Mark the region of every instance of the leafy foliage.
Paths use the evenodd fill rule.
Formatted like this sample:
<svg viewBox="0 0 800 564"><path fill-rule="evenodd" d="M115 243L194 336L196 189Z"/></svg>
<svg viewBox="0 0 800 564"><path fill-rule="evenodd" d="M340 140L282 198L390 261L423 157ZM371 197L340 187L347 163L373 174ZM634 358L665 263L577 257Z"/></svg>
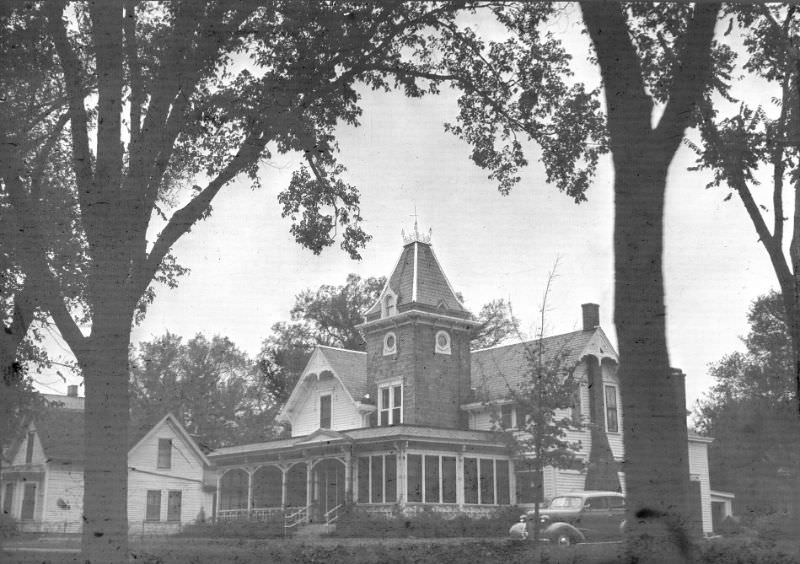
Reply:
<svg viewBox="0 0 800 564"><path fill-rule="evenodd" d="M800 465L800 425L794 412L794 388L793 357L781 296L774 291L755 300L748 316L751 331L744 340L746 351L729 354L712 366L710 372L717 383L698 404L695 413L699 429L704 433L714 437L709 453L711 478L716 487L736 493L737 514L768 513L791 508Z"/></svg>
<svg viewBox="0 0 800 564"><path fill-rule="evenodd" d="M131 384L132 396L131 415L135 427L141 424L151 424L170 411L178 418L190 434L202 445L211 448L264 440L274 435L273 420L276 406L267 392L262 379L253 362L227 338L218 336L209 339L200 334L185 342L177 335L168 333L150 342L140 343L136 354L131 361Z"/></svg>

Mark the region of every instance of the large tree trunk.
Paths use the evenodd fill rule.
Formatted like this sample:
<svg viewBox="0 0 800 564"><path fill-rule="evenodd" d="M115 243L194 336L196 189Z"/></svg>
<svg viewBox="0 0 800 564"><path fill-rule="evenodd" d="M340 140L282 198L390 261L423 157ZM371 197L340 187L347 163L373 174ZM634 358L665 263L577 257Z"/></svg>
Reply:
<svg viewBox="0 0 800 564"><path fill-rule="evenodd" d="M628 155L614 155L616 212L614 235L615 263L615 317L621 362L620 373L628 512L626 524L629 555L639 561L670 562L690 559L689 517L688 448L685 404L680 377L671 373L667 349L662 264L663 242L663 213L667 168L673 153L666 153L653 142L630 146Z"/></svg>
<svg viewBox="0 0 800 564"><path fill-rule="evenodd" d="M116 315L96 311L93 322L93 334L87 352L78 358L86 382L85 415L84 515L82 542L83 557L92 562L128 562L127 487L128 416L129 412L128 371L128 351L131 323L130 316L121 311Z"/></svg>

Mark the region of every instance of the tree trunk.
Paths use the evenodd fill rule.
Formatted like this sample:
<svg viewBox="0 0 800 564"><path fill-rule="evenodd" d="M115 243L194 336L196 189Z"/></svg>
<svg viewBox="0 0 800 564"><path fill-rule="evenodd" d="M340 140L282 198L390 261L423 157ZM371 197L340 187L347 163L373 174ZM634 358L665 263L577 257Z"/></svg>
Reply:
<svg viewBox="0 0 800 564"><path fill-rule="evenodd" d="M84 559L93 562L128 562L127 484L128 419L129 415L128 368L128 352L131 322L130 315L123 312L103 312L95 309L93 320L93 335L86 353L78 358L86 382L85 415L84 512L82 547Z"/></svg>
<svg viewBox="0 0 800 564"><path fill-rule="evenodd" d="M589 423L591 442L585 485L585 490L596 490L621 491L618 473L619 467L613 456L605 429L604 397L601 366L599 360L593 356L586 357L588 371L589 405Z"/></svg>
<svg viewBox="0 0 800 564"><path fill-rule="evenodd" d="M652 141L630 146L626 154L615 154L615 222L614 237L615 259L615 317L621 362L619 372L622 405L627 499L626 539L630 559L640 562L672 562L689 560L691 547L688 529L689 516L688 449L685 403L680 377L671 373L666 340L663 273L662 268L663 238L663 211L667 169L673 154Z"/></svg>

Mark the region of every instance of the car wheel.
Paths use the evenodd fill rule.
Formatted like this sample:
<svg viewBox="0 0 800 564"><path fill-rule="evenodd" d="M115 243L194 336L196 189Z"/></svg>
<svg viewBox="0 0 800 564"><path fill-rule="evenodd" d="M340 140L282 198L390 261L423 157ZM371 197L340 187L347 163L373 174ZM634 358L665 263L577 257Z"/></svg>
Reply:
<svg viewBox="0 0 800 564"><path fill-rule="evenodd" d="M566 547L571 546L574 542L571 535L566 532L562 532L557 534L553 537L553 543L558 546L562 547Z"/></svg>

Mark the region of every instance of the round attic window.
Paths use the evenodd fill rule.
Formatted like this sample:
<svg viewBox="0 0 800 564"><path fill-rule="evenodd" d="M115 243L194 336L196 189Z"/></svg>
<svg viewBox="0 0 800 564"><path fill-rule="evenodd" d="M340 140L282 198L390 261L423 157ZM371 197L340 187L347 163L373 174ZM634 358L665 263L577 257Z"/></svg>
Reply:
<svg viewBox="0 0 800 564"><path fill-rule="evenodd" d="M445 331L441 330L436 333L435 342L435 352L442 354L451 354L451 348L450 335Z"/></svg>
<svg viewBox="0 0 800 564"><path fill-rule="evenodd" d="M396 336L394 332L389 332L384 336L383 345L383 355L391 355L396 353L397 349L397 340Z"/></svg>

